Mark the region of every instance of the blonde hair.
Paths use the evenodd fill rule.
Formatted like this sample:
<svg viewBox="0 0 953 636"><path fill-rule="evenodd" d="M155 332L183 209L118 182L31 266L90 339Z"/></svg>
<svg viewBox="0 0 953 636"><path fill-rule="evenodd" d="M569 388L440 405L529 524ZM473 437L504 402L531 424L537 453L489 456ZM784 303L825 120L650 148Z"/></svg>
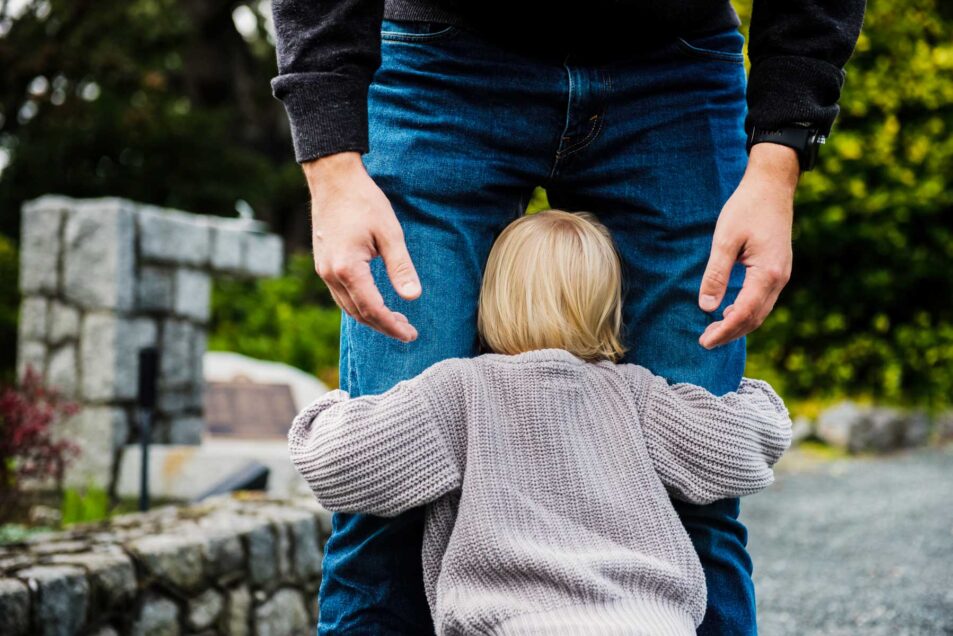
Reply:
<svg viewBox="0 0 953 636"><path fill-rule="evenodd" d="M615 363L626 351L621 342L621 269L619 259L608 230L593 215L582 212L573 213L557 210L547 210L519 218L504 229L492 247L485 270L479 299L478 331L486 346L494 352L511 355L535 349L562 348L587 361L611 360Z"/></svg>

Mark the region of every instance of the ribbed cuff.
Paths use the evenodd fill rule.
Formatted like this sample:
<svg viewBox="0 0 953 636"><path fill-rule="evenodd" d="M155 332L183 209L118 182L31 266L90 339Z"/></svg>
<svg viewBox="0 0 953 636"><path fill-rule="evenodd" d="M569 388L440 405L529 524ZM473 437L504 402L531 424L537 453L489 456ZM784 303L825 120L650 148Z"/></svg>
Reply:
<svg viewBox="0 0 953 636"><path fill-rule="evenodd" d="M798 56L773 56L753 61L749 75L747 92L748 114L745 125L746 131L750 134L752 126L763 128L773 128L807 122L824 134L828 134L839 112L838 101L846 73L838 67L817 59Z"/></svg>
<svg viewBox="0 0 953 636"><path fill-rule="evenodd" d="M273 95L283 102L289 118L296 160L301 163L339 152L352 151L367 153L368 147L367 99L369 80L365 82L353 76L334 73L298 73L278 76L272 80Z"/></svg>

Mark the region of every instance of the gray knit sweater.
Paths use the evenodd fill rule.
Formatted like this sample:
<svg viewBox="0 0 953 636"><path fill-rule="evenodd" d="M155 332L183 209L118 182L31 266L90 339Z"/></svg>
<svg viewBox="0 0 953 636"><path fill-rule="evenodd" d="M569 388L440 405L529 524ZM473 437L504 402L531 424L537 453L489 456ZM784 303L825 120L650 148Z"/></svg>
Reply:
<svg viewBox="0 0 953 636"><path fill-rule="evenodd" d="M766 382L744 378L737 391L718 397L693 384L670 384L639 365L586 362L561 349L543 349L515 355L487 354L471 359L447 359L382 394L351 399L340 389L324 395L297 415L288 436L292 460L326 509L391 516L417 506L428 505L422 556L427 596L438 634L648 634L693 634L706 609L706 587L700 562L668 496L700 504L756 492L773 482L772 466L790 444L790 418L782 401Z"/></svg>

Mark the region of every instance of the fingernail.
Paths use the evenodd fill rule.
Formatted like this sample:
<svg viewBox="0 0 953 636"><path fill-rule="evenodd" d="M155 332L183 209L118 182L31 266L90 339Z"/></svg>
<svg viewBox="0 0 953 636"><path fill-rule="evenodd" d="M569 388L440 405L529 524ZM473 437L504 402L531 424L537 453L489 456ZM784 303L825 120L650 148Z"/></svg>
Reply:
<svg viewBox="0 0 953 636"><path fill-rule="evenodd" d="M406 294L410 295L419 292L419 283L412 281L404 283L402 287L402 291Z"/></svg>
<svg viewBox="0 0 953 636"><path fill-rule="evenodd" d="M716 308L717 302L715 296L707 294L701 296L701 306L707 310L712 310Z"/></svg>

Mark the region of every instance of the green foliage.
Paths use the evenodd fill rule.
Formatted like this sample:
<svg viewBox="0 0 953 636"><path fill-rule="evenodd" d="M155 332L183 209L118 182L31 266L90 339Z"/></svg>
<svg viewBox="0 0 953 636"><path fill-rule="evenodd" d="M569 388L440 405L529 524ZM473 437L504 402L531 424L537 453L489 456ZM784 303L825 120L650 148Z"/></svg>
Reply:
<svg viewBox="0 0 953 636"><path fill-rule="evenodd" d="M212 321L209 349L234 351L258 358L282 361L315 374L334 387L337 383L337 366L339 339L340 313L323 282L315 274L310 254L295 254L289 261L286 275L280 278L254 281L220 281L215 284L212 301Z"/></svg>
<svg viewBox="0 0 953 636"><path fill-rule="evenodd" d="M16 236L19 205L26 199L51 192L75 196L119 196L200 213L233 215L237 200L249 202L259 216L282 232L306 196L303 181L293 160L283 108L270 94L269 80L275 73L274 52L264 35L258 3L217 0L132 0L118 4L87 0L31 0L17 17L0 20L0 49L0 148L8 153L10 162L0 177L0 232ZM259 33L243 37L233 24L232 13L237 6L258 17Z"/></svg>
<svg viewBox="0 0 953 636"><path fill-rule="evenodd" d="M61 509L61 522L64 527L77 523L97 521L107 519L110 514L110 503L108 493L102 489L89 487L82 491L77 489L69 488L64 491Z"/></svg>
<svg viewBox="0 0 953 636"><path fill-rule="evenodd" d="M820 396L844 393L890 402L948 403L953 395L953 111L953 14L938 0L893 0L869 4L864 30L848 68L841 113L828 144L823 149L818 169L802 178L796 206L794 274L773 315L750 339L751 370L771 376L792 396Z"/></svg>

